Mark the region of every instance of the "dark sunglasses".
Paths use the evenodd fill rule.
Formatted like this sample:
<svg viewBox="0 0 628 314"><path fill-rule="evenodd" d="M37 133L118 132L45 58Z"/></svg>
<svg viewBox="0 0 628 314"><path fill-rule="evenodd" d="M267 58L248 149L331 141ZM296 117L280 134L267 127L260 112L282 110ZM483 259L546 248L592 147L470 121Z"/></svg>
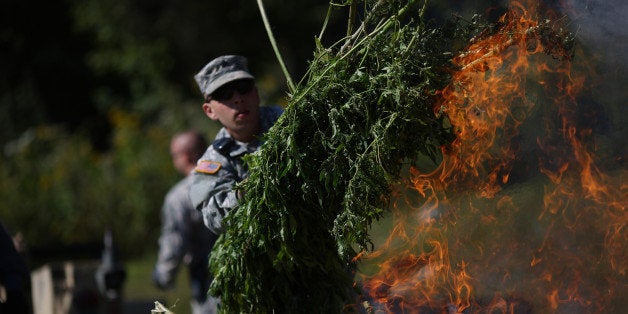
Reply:
<svg viewBox="0 0 628 314"><path fill-rule="evenodd" d="M233 97L234 92L237 91L240 95L244 95L248 93L253 89L254 85L254 81L249 79L245 79L243 80L238 80L230 82L222 86L210 94L210 98L218 101L222 101L230 99Z"/></svg>

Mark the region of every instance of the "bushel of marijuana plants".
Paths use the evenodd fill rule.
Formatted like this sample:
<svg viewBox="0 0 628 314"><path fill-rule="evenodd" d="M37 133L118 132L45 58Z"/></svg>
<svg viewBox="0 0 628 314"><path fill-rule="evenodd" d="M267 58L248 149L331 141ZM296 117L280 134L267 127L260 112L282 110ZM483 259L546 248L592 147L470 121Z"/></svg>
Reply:
<svg viewBox="0 0 628 314"><path fill-rule="evenodd" d="M210 266L215 276L210 292L221 296L225 312L319 312L338 313L354 302L359 292L353 286L354 259L360 250L369 250L369 229L372 223L382 217L388 205L391 184L397 180L403 163L413 161L419 154L437 158L441 146L452 141L452 132L435 107L435 92L443 88L449 81L452 51L458 38L465 42L467 33L455 23L448 27L430 28L421 18L426 4L416 1L369 1L364 5L367 15L351 36L331 48L318 47L307 75L291 96L284 114L267 134L261 150L247 158L251 176L238 187L247 192L238 209L227 218L228 229L215 246L211 257Z"/></svg>

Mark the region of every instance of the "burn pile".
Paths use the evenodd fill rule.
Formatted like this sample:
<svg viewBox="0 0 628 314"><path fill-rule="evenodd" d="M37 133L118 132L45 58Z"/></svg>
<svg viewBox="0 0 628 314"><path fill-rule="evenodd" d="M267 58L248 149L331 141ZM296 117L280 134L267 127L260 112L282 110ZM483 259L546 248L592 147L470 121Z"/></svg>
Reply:
<svg viewBox="0 0 628 314"><path fill-rule="evenodd" d="M229 228L213 249L210 266L216 277L210 290L222 298L225 312L411 312L550 311L570 309L599 309L593 298L606 305L617 301L618 273L625 277L625 216L617 177L608 177L595 167L590 152L590 133L578 125L578 94L585 82L572 63L573 39L551 20L535 21L525 6L515 4L497 25L457 20L434 28L424 21L425 1L361 1L367 14L359 21L350 21L350 36L332 47L317 48L308 73L290 98L285 113L267 135L260 151L248 157L251 175L239 186L247 192L239 209L228 217ZM387 241L374 247L370 235L373 223L392 215L394 224ZM577 255L596 256L590 265ZM436 170L425 171L424 163L437 164ZM357 283L354 277L356 270L361 272ZM591 277L603 278L592 284Z"/></svg>
<svg viewBox="0 0 628 314"><path fill-rule="evenodd" d="M498 27L471 40L465 50L452 59L458 70L452 74L452 81L441 93L441 109L455 128L456 140L444 150L442 163L429 171L413 168L407 182L398 185L398 197L395 201L391 231L387 241L365 258L362 284L370 296L368 303L372 311L395 313L587 313L620 312L625 308L626 277L625 184L622 180L625 170L621 165L621 156L601 150L613 121L589 95L596 82L586 52L575 49L569 34L562 33L560 26L540 16L541 7L513 3L509 12L502 17ZM604 160L607 164L597 165L597 160Z"/></svg>

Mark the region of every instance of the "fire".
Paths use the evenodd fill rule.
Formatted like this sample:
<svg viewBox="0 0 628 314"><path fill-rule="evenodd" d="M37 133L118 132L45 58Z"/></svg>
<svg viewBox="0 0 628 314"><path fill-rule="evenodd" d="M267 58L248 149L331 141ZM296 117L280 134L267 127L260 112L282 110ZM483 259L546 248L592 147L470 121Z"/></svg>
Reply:
<svg viewBox="0 0 628 314"><path fill-rule="evenodd" d="M590 82L584 70L550 31L549 21L539 22L533 18L536 7L513 3L511 11L502 17L500 31L473 40L464 53L454 59L460 70L454 73L452 84L443 91L439 110L446 114L458 133L457 141L443 153L444 159L437 169L428 173L415 168L410 169L410 184L403 186L393 214L393 227L387 240L377 251L365 256L363 266L374 265L375 270L365 275L362 284L369 297L369 305L374 312L401 313L434 313L603 312L621 307L626 291L626 185L622 180L624 168L608 173L597 165L595 133L580 116L586 104L581 96Z"/></svg>

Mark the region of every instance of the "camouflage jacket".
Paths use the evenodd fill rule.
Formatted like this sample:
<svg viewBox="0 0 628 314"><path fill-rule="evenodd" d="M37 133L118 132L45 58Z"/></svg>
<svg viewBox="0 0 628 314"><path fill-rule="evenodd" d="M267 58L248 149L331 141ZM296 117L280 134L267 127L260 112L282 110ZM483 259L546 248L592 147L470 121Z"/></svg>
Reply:
<svg viewBox="0 0 628 314"><path fill-rule="evenodd" d="M248 177L248 172L242 160L244 155L257 151L262 143L257 140L247 143L240 142L233 139L223 127L217 134L215 139L198 162L194 173L194 177L190 192L190 197L195 208L202 212L205 225L212 231L218 234L223 233L225 229L222 223L223 218L227 216L231 210L235 208L238 203L237 195L233 189L234 185ZM263 135L275 123L283 111L279 106L260 107L260 118Z"/></svg>

